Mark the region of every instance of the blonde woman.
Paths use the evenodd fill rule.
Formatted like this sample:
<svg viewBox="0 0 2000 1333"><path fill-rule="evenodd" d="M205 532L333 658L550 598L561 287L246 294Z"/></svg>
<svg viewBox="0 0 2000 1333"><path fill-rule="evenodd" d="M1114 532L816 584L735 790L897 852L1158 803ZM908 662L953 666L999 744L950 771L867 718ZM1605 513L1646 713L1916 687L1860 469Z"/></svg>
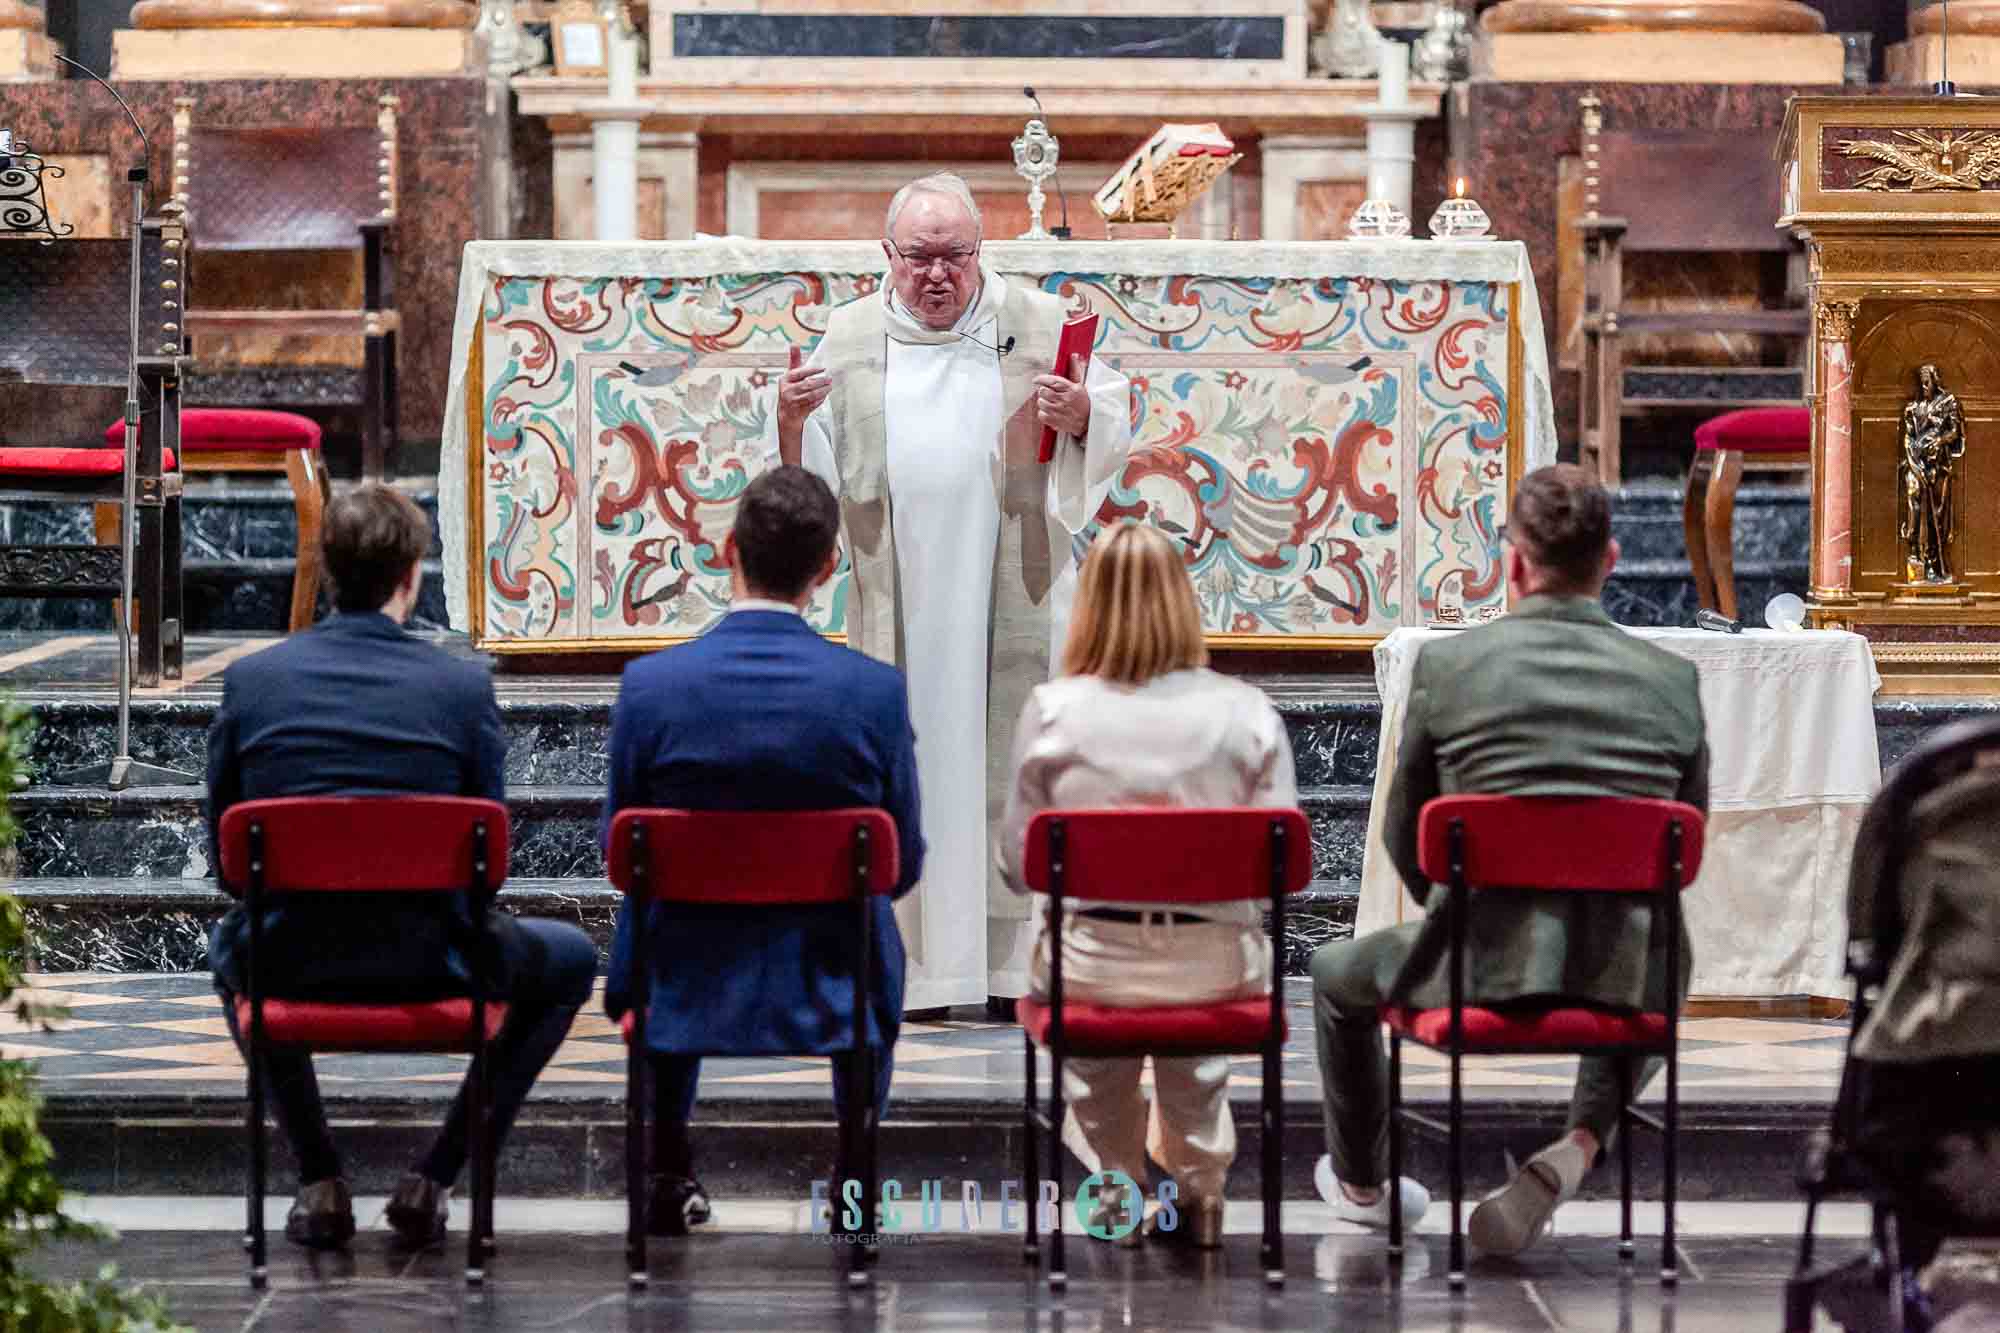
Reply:
<svg viewBox="0 0 2000 1333"><path fill-rule="evenodd" d="M1293 759L1280 717L1258 689L1210 671L1192 585L1175 544L1152 527L1122 523L1101 535L1082 566L1060 678L1034 690L1019 721L1004 828L997 852L1002 873L1019 893L1026 829L1037 812L1062 808L1295 806ZM1237 1142L1227 1100L1228 1058L1153 1058L1154 1096L1150 1109L1140 1087L1142 1059L1067 1059L1065 1142L1094 1170L1117 1170L1143 1183L1148 1154L1176 1180L1183 1231L1197 1246L1214 1247L1221 1234L1223 1182ZM1271 951L1255 901L1159 908L1141 903L1097 903L1065 914L1063 948L1066 999L1132 1006L1193 1004L1262 995L1271 984ZM1045 923L1035 944L1030 984L1035 996L1046 997L1050 947Z"/></svg>

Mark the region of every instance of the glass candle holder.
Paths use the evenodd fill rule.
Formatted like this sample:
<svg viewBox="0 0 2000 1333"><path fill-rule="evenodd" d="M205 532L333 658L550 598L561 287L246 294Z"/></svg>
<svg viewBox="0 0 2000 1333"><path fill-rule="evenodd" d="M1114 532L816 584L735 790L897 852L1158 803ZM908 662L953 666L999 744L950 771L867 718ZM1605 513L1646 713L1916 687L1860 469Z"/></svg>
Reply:
<svg viewBox="0 0 2000 1333"><path fill-rule="evenodd" d="M1408 215L1392 201L1381 199L1368 199L1358 207L1348 223L1348 235L1355 239L1406 239L1410 236L1411 224Z"/></svg>
<svg viewBox="0 0 2000 1333"><path fill-rule="evenodd" d="M1430 217L1428 227L1432 238L1438 240L1465 241L1470 240L1490 240L1491 219L1475 200L1462 196L1455 196L1444 200Z"/></svg>

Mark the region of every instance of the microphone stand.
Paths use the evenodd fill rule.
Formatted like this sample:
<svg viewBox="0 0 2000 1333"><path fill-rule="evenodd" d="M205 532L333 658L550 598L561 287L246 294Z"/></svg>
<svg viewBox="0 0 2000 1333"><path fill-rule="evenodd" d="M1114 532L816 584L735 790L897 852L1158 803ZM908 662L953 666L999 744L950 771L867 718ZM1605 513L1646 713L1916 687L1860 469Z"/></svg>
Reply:
<svg viewBox="0 0 2000 1333"><path fill-rule="evenodd" d="M140 372L141 283L143 264L142 244L151 143L127 103L106 81L83 65L57 53L56 58L82 71L113 94L140 135L145 156L127 173L130 186L129 322L128 375L123 438L123 483L120 534L122 600L115 618L118 642L116 750L109 761L57 772L53 778L54 785L93 786L118 791L141 785L193 785L199 782L195 775L134 760L130 752L130 722L132 679L131 613L133 609L137 454L141 423Z"/></svg>

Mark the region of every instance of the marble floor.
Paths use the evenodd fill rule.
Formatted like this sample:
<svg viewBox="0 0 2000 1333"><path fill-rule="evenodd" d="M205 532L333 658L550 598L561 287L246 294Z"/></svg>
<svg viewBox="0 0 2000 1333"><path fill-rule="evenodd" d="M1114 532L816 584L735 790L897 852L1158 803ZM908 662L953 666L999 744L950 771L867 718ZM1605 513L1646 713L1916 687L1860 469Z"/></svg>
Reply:
<svg viewBox="0 0 2000 1333"><path fill-rule="evenodd" d="M1204 1253L1157 1245L1129 1251L1071 1238L1068 1291L1056 1296L1022 1262L1018 1238L996 1233L918 1235L884 1249L871 1289L850 1293L840 1281L838 1248L786 1227L731 1220L726 1210L691 1240L653 1243L650 1288L628 1295L615 1213L590 1218L561 1201L519 1210L499 1214L498 1253L483 1292L465 1291L460 1244L414 1255L394 1249L386 1232L365 1230L345 1253L313 1255L273 1238L269 1290L248 1289L239 1245L240 1205L231 1200L191 1201L194 1221L159 1230L85 1199L84 1214L124 1222L120 1239L104 1246L64 1246L43 1255L42 1271L81 1277L106 1259L165 1299L176 1318L199 1330L496 1330L953 1330L1444 1330L1732 1333L1779 1328L1781 1289L1793 1255L1792 1210L1764 1205L1710 1205L1681 1244L1681 1285L1664 1291L1646 1250L1627 1268L1604 1226L1569 1226L1518 1260L1474 1263L1467 1292L1454 1297L1442 1279L1443 1240L1434 1233L1416 1237L1400 1271L1388 1265L1381 1238L1287 1210L1286 1284L1274 1291L1260 1282L1254 1219L1234 1218L1221 1250ZM1866 1290L1836 1300L1847 1322L1820 1313L1816 1329L1880 1327ZM1822 1232L1828 1257L1843 1257L1857 1248L1861 1219L1835 1214Z"/></svg>

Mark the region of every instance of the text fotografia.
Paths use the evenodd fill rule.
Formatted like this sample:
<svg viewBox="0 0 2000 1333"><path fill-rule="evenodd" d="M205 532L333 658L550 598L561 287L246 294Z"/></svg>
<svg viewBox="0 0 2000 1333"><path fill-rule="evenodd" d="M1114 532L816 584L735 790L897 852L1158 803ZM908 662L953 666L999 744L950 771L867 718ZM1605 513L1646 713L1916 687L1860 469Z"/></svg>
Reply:
<svg viewBox="0 0 2000 1333"><path fill-rule="evenodd" d="M830 1240L905 1243L916 1235L954 1230L968 1233L987 1229L992 1216L1003 1233L1025 1230L1028 1207L1036 1207L1036 1229L1051 1232L1056 1226L1059 1194L1054 1181L1039 1181L1036 1201L1025 1200L1020 1179L1003 1179L990 1197L978 1180L962 1180L949 1202L944 1179L921 1180L913 1197L895 1177L882 1180L872 1220L865 1215L863 1182L852 1178L841 1181L837 1207L826 1181L811 1182L811 1232ZM1080 1183L1072 1202L1077 1226L1094 1237L1115 1240L1138 1228L1144 1215L1145 1195L1128 1175L1116 1171L1093 1173ZM1168 1179L1157 1190L1153 1226L1162 1232L1178 1228L1177 1186Z"/></svg>

